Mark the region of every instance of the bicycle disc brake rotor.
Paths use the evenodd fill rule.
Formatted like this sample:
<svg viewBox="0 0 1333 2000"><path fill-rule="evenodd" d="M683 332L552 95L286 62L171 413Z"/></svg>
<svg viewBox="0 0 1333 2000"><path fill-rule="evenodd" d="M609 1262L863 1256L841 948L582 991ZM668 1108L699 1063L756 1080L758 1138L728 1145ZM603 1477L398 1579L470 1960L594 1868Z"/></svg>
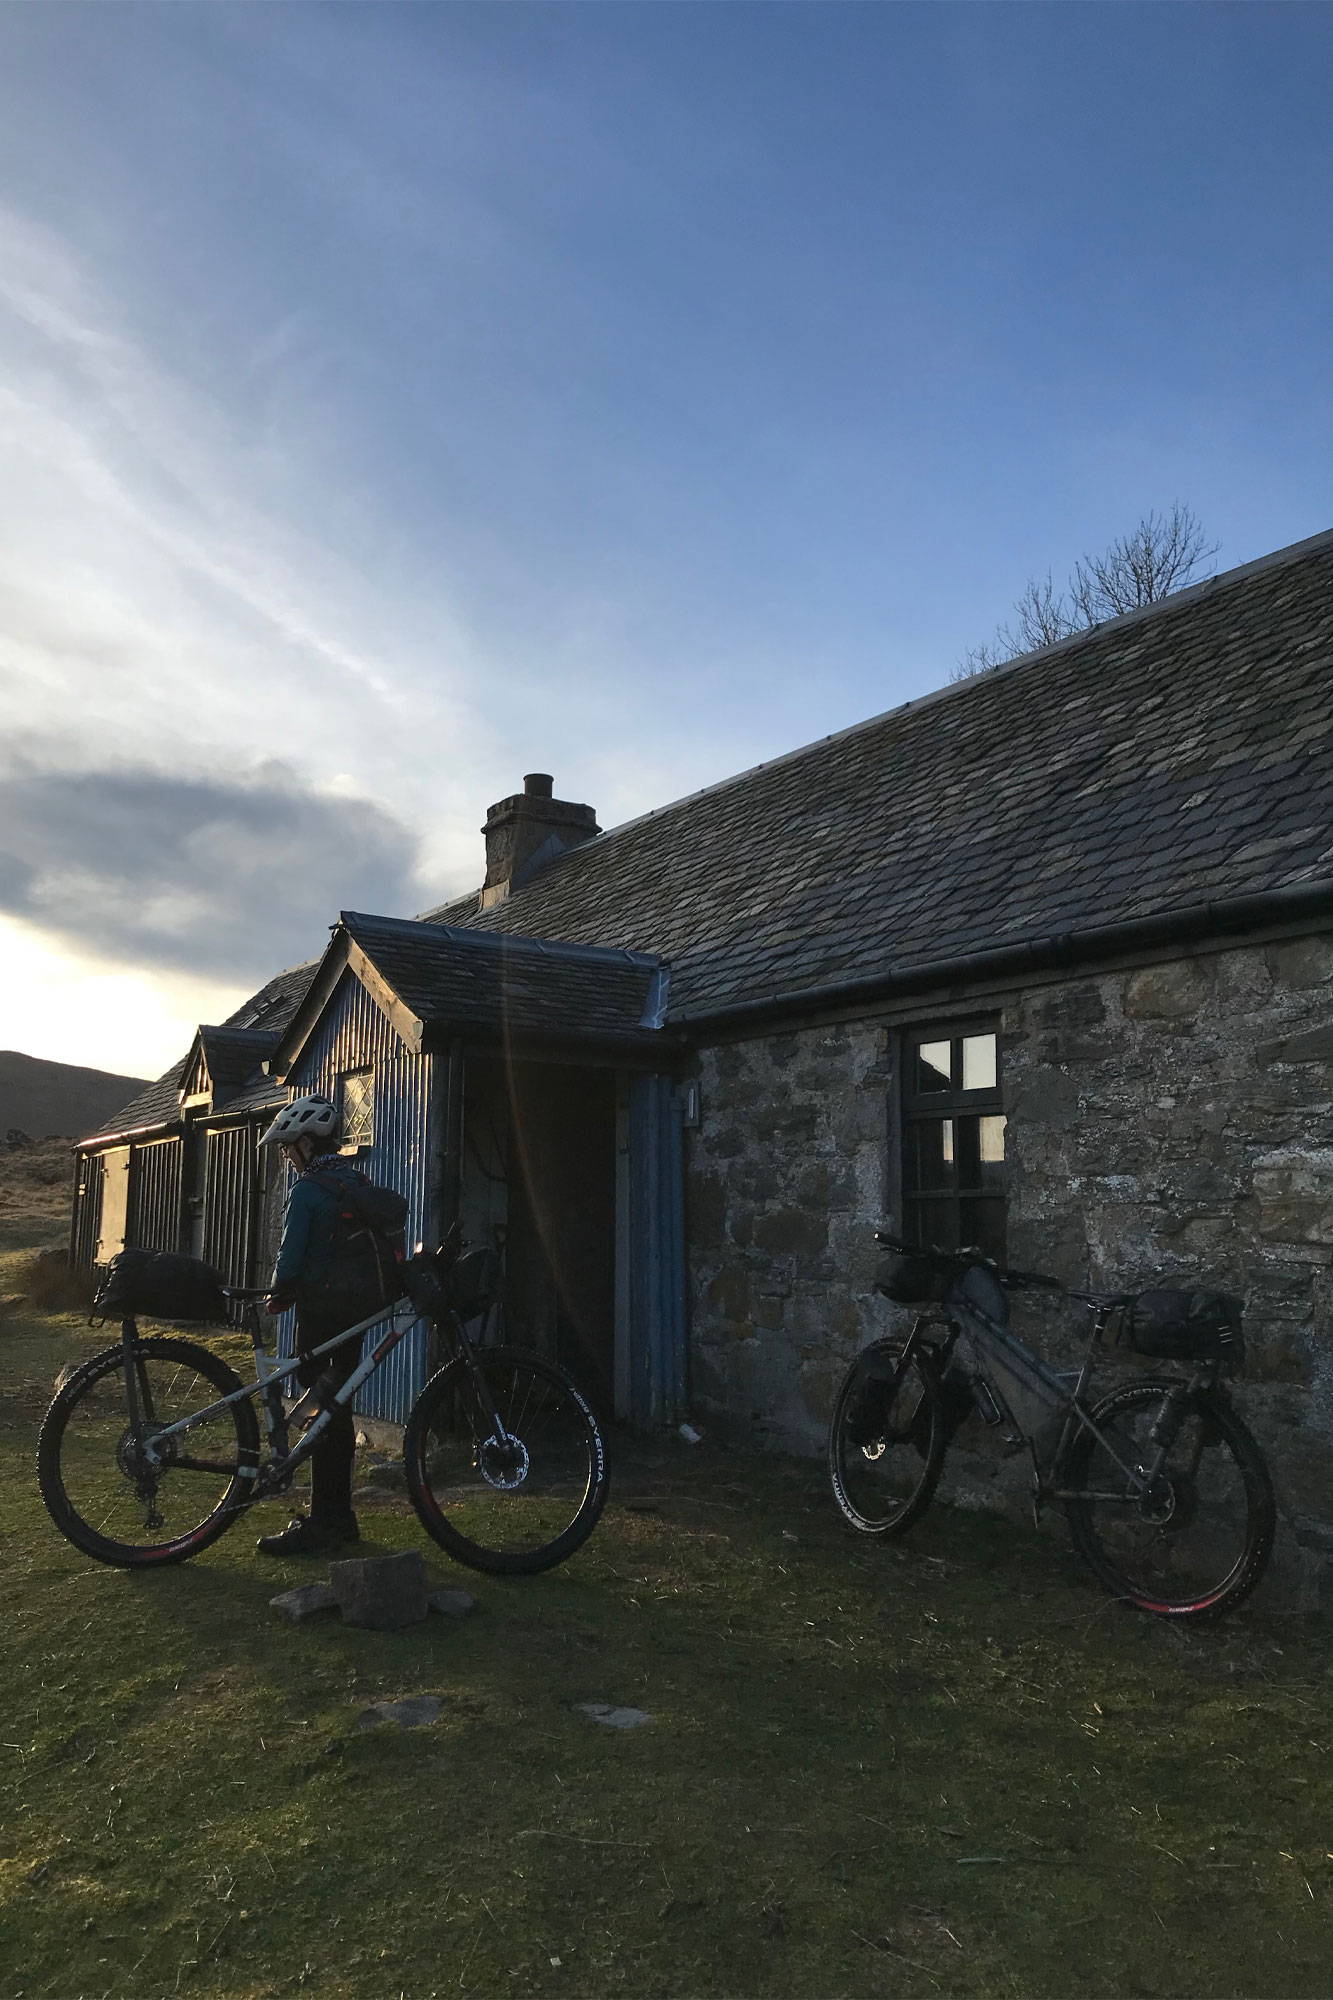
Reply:
<svg viewBox="0 0 1333 2000"><path fill-rule="evenodd" d="M529 1472L529 1453L520 1439L511 1435L502 1441L492 1434L478 1449L476 1463L481 1476L489 1485L500 1490L513 1490L523 1483Z"/></svg>
<svg viewBox="0 0 1333 2000"><path fill-rule="evenodd" d="M1175 1478L1163 1476L1138 1501L1138 1514L1150 1526L1163 1529L1180 1530L1187 1526L1194 1516L1197 1496L1193 1481L1178 1474Z"/></svg>

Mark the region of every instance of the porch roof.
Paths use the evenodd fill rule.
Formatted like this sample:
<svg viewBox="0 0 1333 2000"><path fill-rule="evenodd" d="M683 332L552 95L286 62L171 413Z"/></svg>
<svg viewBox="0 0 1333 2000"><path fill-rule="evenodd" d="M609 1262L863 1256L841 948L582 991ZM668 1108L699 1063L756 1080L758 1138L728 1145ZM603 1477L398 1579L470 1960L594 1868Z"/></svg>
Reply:
<svg viewBox="0 0 1333 2000"><path fill-rule="evenodd" d="M669 971L658 956L612 947L592 946L344 911L320 971L270 1064L276 1075L287 1073L347 967L362 979L409 1045L419 1047L454 1034L470 1038L644 1051L661 1047Z"/></svg>

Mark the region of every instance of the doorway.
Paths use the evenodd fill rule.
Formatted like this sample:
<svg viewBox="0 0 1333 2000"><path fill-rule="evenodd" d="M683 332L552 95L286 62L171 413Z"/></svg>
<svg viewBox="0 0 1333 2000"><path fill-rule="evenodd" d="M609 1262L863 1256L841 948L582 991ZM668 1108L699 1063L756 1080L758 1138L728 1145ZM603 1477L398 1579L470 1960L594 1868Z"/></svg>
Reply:
<svg viewBox="0 0 1333 2000"><path fill-rule="evenodd" d="M616 1072L609 1068L487 1058L470 1054L464 1098L461 1209L465 1243L496 1248L501 1257L506 1339L543 1353L565 1366L607 1414L616 1403Z"/></svg>

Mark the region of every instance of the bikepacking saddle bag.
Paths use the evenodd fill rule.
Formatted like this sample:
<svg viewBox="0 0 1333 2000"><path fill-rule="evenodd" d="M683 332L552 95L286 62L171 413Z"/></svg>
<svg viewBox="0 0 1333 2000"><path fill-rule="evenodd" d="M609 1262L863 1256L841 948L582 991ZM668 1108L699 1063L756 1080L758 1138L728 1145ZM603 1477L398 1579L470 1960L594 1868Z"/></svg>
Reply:
<svg viewBox="0 0 1333 2000"><path fill-rule="evenodd" d="M405 1259L405 1230L408 1211L407 1200L394 1188L373 1184L354 1169L341 1173L319 1173L308 1176L337 1204L333 1240L326 1270L317 1284L301 1287L301 1303L323 1310L349 1306L365 1312L377 1305L391 1305L403 1292L401 1269Z"/></svg>
<svg viewBox="0 0 1333 2000"><path fill-rule="evenodd" d="M94 1304L94 1314L103 1318L152 1317L175 1321L225 1322L229 1316L219 1273L205 1262L189 1256L139 1249L125 1249L112 1258Z"/></svg>
<svg viewBox="0 0 1333 2000"><path fill-rule="evenodd" d="M1163 1288L1146 1291L1136 1296L1126 1309L1122 1333L1123 1342L1139 1354L1156 1358L1218 1364L1224 1374L1238 1373L1243 1364L1242 1300L1232 1295L1205 1290L1188 1291Z"/></svg>

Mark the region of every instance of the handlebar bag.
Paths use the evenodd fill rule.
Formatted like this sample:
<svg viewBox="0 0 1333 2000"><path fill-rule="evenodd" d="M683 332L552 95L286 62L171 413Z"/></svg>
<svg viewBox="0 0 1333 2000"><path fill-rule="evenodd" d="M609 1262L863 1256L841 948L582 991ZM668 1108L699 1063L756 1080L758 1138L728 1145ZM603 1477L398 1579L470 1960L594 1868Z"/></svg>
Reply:
<svg viewBox="0 0 1333 2000"><path fill-rule="evenodd" d="M228 1312L219 1273L205 1262L189 1256L129 1248L112 1258L94 1304L94 1314L110 1318L146 1316L175 1321L227 1322Z"/></svg>
<svg viewBox="0 0 1333 2000"><path fill-rule="evenodd" d="M951 1278L951 1273L929 1257L885 1249L878 1260L874 1289L897 1304L921 1304L937 1302L942 1298Z"/></svg>
<svg viewBox="0 0 1333 2000"><path fill-rule="evenodd" d="M1225 1373L1237 1372L1243 1362L1242 1301L1234 1296L1216 1292L1157 1289L1138 1294L1126 1311L1125 1342L1140 1354L1157 1358L1219 1363Z"/></svg>
<svg viewBox="0 0 1333 2000"><path fill-rule="evenodd" d="M496 1285L498 1260L494 1251L484 1247L464 1252L453 1265L448 1278L449 1302L464 1321L481 1314L490 1303Z"/></svg>

